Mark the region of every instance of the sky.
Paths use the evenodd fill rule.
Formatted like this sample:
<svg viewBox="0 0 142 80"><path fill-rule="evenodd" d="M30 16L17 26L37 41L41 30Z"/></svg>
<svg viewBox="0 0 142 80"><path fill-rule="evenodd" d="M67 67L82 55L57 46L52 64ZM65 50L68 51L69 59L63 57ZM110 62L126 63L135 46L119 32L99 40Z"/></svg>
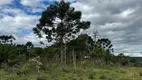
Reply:
<svg viewBox="0 0 142 80"><path fill-rule="evenodd" d="M86 20L91 21L91 27L86 31L90 32L87 34L92 34L90 33L97 30L98 32L98 38L109 38L112 42L115 53L114 51L115 56L119 53L125 53L125 55L132 56L142 57L142 14L141 16L142 10L142 0L64 0L71 2L71 6L76 8L74 9L76 10L80 10L82 13L82 20ZM37 38L33 33L32 28L36 27L36 24L38 24L38 21L41 16L41 14L49 5L54 3L56 1L61 1L59 0L0 0L0 35L11 35L11 34L17 39L13 42L20 44L24 44L28 41L30 41L35 44L33 45L40 46L39 41L42 39ZM51 43L46 44L50 46Z"/></svg>

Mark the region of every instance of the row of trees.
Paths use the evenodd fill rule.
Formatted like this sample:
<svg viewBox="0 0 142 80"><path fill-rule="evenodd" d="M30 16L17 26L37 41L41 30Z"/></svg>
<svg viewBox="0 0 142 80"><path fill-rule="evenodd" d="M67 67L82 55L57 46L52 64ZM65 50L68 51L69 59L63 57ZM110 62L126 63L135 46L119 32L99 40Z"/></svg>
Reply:
<svg viewBox="0 0 142 80"><path fill-rule="evenodd" d="M57 43L54 43L53 45L43 48L38 47L34 47L34 45L30 41L25 44L22 45L18 44L0 44L0 64L6 63L10 66L14 66L14 65L18 64L18 65L26 62L30 59L38 56L41 57L41 61L44 62L51 62L63 66L61 67L65 67L68 64L73 64L76 69L76 62L78 62L88 60L91 62L93 62L95 64L116 64L127 65L129 64L131 60L127 57L122 54L115 56L112 54L111 53L113 50L112 45L110 40L105 38L99 39L96 41L94 41L91 37L86 34L82 34L77 37L77 38L72 40L69 42L63 44L64 46L62 51L63 51L64 54L66 51L66 54L62 55L60 51L61 44ZM135 61L131 62L134 63L134 62Z"/></svg>

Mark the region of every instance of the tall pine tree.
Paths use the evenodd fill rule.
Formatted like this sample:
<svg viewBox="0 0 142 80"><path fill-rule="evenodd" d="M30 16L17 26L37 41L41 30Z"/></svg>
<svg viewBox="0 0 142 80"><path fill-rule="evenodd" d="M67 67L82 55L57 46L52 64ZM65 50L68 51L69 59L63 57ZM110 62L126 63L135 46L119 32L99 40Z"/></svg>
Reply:
<svg viewBox="0 0 142 80"><path fill-rule="evenodd" d="M42 15L40 19L39 20L39 24L34 28L33 29L34 33L40 38L44 37L43 36L43 35L47 35L45 37L48 41L49 42L53 41L54 40L55 40L57 44L58 43L60 44L61 56L60 54L61 58L61 63L63 63L66 59L66 42L75 37L75 35L79 32L80 32L81 29L84 30L88 28L89 28L91 23L88 21L82 21L81 19L81 15L82 15L81 11L75 11L75 8L70 6L70 3L66 2L63 0L59 1L61 2L55 2L55 4L53 4L48 7L47 8L43 13L42 11Z"/></svg>

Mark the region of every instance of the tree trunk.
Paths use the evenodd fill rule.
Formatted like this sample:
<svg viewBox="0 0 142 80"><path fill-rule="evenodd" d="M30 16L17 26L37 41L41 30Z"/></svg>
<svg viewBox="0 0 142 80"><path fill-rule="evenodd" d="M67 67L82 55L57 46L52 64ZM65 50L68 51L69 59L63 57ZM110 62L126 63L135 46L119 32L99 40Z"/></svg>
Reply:
<svg viewBox="0 0 142 80"><path fill-rule="evenodd" d="M66 64L66 51L67 47L65 42L65 54L64 52L65 56L64 54L65 60L65 66Z"/></svg>
<svg viewBox="0 0 142 80"><path fill-rule="evenodd" d="M61 46L61 65L63 68L63 48Z"/></svg>
<svg viewBox="0 0 142 80"><path fill-rule="evenodd" d="M55 61L58 65L59 63L59 54L56 53L55 58L56 56L56 61Z"/></svg>
<svg viewBox="0 0 142 80"><path fill-rule="evenodd" d="M82 52L80 50L80 60L83 61Z"/></svg>
<svg viewBox="0 0 142 80"><path fill-rule="evenodd" d="M73 59L73 63L75 70L76 68L76 56L74 52L74 48L72 52Z"/></svg>

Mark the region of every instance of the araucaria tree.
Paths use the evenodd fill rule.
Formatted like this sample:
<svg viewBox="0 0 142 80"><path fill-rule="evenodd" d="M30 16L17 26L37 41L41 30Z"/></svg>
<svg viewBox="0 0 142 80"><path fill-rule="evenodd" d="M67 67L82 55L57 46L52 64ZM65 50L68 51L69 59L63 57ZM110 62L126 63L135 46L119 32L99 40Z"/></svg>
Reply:
<svg viewBox="0 0 142 80"><path fill-rule="evenodd" d="M12 44L13 40L15 40L15 37L11 35L10 36L6 35L2 35L1 37L0 35L0 44L5 44L9 42Z"/></svg>
<svg viewBox="0 0 142 80"><path fill-rule="evenodd" d="M56 2L48 7L46 8L48 9L43 12L42 11L42 15L40 19L39 20L39 24L34 28L33 29L34 33L40 38L42 38L44 34L45 35L47 36L45 37L48 41L49 42L53 42L51 41L55 40L57 44L58 43L60 44L61 56L60 54L61 58L61 63L63 63L66 59L66 48L65 46L66 42L73 38L75 38L75 35L79 32L80 32L81 29L84 30L88 28L89 28L90 24L90 22L88 21L82 21L81 19L81 15L82 15L81 11L75 11L75 8L70 6L70 3L66 2L63 0L59 1L61 2Z"/></svg>

